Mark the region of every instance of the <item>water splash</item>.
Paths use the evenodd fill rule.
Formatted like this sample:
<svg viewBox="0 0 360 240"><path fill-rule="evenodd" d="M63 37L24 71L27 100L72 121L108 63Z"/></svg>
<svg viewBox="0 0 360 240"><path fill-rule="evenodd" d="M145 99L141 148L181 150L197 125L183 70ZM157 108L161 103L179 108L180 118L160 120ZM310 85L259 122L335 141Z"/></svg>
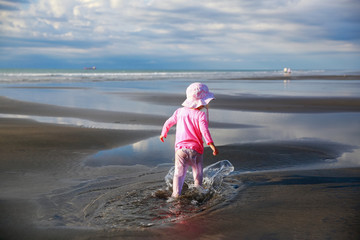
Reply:
<svg viewBox="0 0 360 240"><path fill-rule="evenodd" d="M102 181L79 186L74 189L64 191L48 196L47 201L48 208L44 210L43 221L46 225L76 227L88 227L100 229L137 228L149 227L174 222L180 221L203 214L206 214L213 210L220 208L230 203L237 194L241 188L241 183L228 175L235 170L233 166L228 160L223 160L204 168L204 178L202 187L195 187L190 173L186 179L181 197L173 201L169 201L172 191L172 178L174 171L173 167L168 171L165 178L165 182L158 177L165 173L168 168L156 169L140 175L133 180L125 183L123 179L109 179Z"/></svg>
<svg viewBox="0 0 360 240"><path fill-rule="evenodd" d="M111 193L107 193L103 200L99 199L97 200L103 204L96 204L96 209L87 213L87 224L113 228L124 227L147 227L180 221L220 208L230 203L237 194L241 188L241 183L237 180L227 176L234 171L234 167L229 160L223 160L204 168L203 173L203 185L200 187L194 187L191 171L188 171L185 181L182 194L179 199L171 199L172 189L172 181L174 173L174 166L169 170L165 177L166 186L159 188L159 183L147 183L137 184L137 189L122 195L116 190Z"/></svg>
<svg viewBox="0 0 360 240"><path fill-rule="evenodd" d="M193 185L192 173L188 170L185 180L182 195L177 199L173 199L170 197L172 192L172 181L174 174L174 167L171 168L165 178L167 188L157 190L153 195L158 198L167 200L169 204L169 211L166 217L171 221L176 221L184 218L193 216L203 211L212 209L216 206L221 206L228 203L239 191L241 183L233 178L226 178L230 173L234 171L234 167L229 160L222 160L204 168L203 173L203 183L201 187ZM179 210L175 212L170 211L175 208Z"/></svg>
<svg viewBox="0 0 360 240"><path fill-rule="evenodd" d="M223 178L230 174L230 173L234 171L234 167L229 160L222 160L204 168L203 171L203 186L197 189L203 194L205 190L212 191L221 191L221 187L223 180ZM174 173L175 167L172 167L168 173L165 177L165 181L169 189L172 189L172 184ZM193 180L191 171L187 171L187 173L184 184L185 188L194 188L194 185L192 183Z"/></svg>

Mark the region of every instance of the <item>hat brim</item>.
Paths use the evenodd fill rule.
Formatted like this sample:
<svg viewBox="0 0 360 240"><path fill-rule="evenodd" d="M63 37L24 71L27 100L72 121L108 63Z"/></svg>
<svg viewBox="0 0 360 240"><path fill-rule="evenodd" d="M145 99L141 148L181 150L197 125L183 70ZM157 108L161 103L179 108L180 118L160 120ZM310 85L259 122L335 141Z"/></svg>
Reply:
<svg viewBox="0 0 360 240"><path fill-rule="evenodd" d="M191 99L187 98L181 105L189 108L197 108L201 106L206 106L211 100L215 99L214 94L210 92L203 98L201 99Z"/></svg>

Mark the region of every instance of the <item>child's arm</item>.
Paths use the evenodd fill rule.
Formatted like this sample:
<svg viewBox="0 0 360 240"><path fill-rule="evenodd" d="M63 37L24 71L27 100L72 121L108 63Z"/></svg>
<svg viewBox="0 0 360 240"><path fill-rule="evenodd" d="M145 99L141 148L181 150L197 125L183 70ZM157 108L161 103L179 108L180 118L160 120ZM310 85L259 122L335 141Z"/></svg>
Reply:
<svg viewBox="0 0 360 240"><path fill-rule="evenodd" d="M172 126L176 124L177 120L177 111L175 111L173 115L164 123L161 134L159 138L160 138L160 141L164 142L164 138L168 137L167 136L167 134L169 130Z"/></svg>
<svg viewBox="0 0 360 240"><path fill-rule="evenodd" d="M215 145L213 145L215 144L211 142L210 144L209 142L209 145L213 152L213 155L216 156L219 152Z"/></svg>

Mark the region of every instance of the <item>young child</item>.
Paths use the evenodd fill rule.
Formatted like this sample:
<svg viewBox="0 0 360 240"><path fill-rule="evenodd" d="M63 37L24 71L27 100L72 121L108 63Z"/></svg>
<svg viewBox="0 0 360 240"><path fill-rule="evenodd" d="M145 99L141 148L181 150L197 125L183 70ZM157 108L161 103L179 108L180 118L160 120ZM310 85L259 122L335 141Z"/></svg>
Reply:
<svg viewBox="0 0 360 240"><path fill-rule="evenodd" d="M177 109L171 117L165 122L161 134L160 139L163 143L169 130L172 126L176 124L175 157L175 170L173 180L173 190L172 197L176 198L180 196L188 167L192 167L194 182L194 186L201 186L203 178L203 155L204 149L202 136L204 138L206 143L211 147L214 156L218 154L218 151L214 144L208 128L208 104L214 97L213 93L209 92L208 88L205 84L199 83L193 83L186 89L186 99L182 104L184 107ZM199 110L205 107L207 110L207 114Z"/></svg>

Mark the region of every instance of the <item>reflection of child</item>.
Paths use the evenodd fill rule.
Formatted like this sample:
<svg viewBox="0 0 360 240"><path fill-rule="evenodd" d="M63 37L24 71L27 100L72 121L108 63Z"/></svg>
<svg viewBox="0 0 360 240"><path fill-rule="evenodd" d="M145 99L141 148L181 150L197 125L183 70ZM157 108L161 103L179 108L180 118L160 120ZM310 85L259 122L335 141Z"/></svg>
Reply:
<svg viewBox="0 0 360 240"><path fill-rule="evenodd" d="M194 185L197 186L201 186L203 178L203 154L204 150L202 137L204 137L205 141L211 148L213 152L213 155L217 155L218 151L213 142L208 127L208 104L214 97L205 84L197 83L193 83L187 88L186 93L187 98L182 104L184 107L177 109L171 117L165 122L161 134L160 139L163 143L169 130L172 126L176 124L175 157L175 169L173 181L173 190L172 197L177 198L181 193L188 167L191 166L193 171ZM207 116L201 111L205 106L207 110Z"/></svg>

